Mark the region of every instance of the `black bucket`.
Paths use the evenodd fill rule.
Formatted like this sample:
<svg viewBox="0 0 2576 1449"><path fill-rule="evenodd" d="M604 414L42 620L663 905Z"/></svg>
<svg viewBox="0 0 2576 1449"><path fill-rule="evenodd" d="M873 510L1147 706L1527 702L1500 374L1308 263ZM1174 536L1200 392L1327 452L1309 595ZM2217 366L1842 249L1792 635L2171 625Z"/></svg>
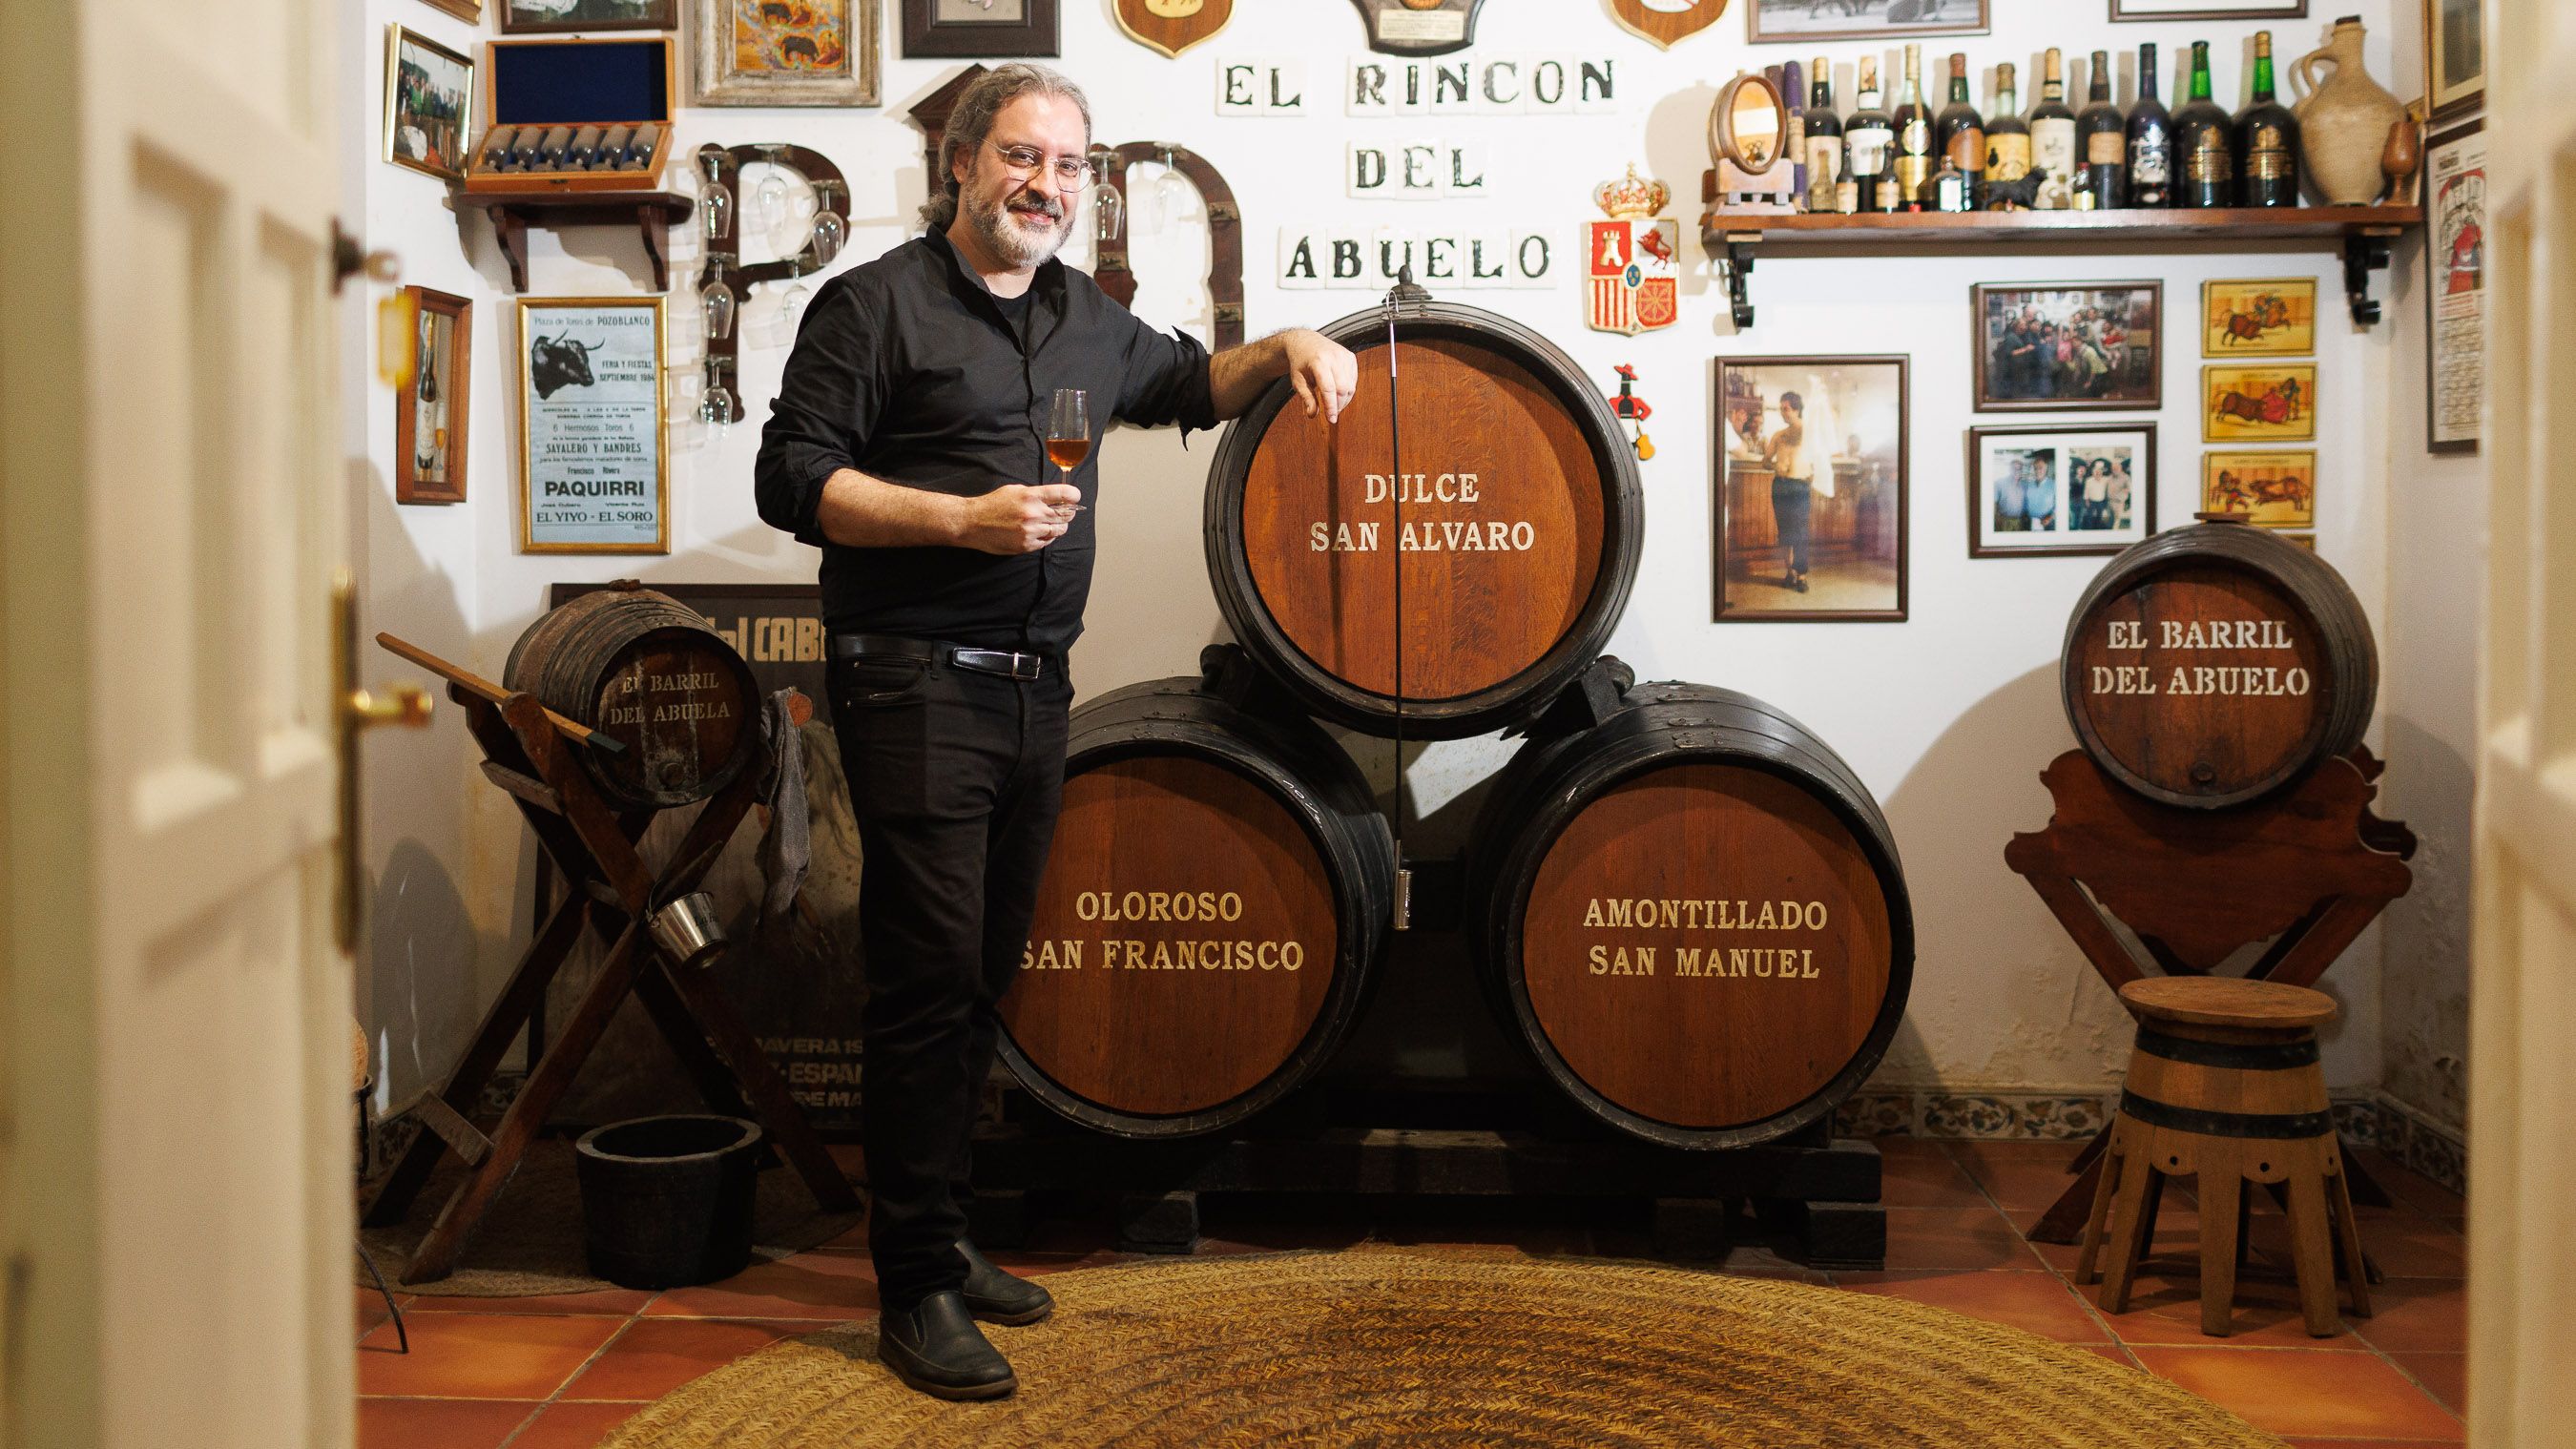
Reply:
<svg viewBox="0 0 2576 1449"><path fill-rule="evenodd" d="M626 1288L655 1290L708 1283L740 1272L750 1261L757 1164L764 1136L757 1123L720 1115L671 1115L636 1119L593 1129L578 1140L577 1157L588 1263L592 1273Z"/></svg>

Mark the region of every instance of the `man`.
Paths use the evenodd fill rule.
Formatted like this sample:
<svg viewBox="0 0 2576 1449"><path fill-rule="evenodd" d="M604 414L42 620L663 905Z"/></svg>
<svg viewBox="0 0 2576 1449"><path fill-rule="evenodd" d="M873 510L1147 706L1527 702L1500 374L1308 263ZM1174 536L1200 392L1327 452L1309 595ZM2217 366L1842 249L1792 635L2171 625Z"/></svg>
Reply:
<svg viewBox="0 0 2576 1449"><path fill-rule="evenodd" d="M911 1387L945 1398L996 1398L1016 1388L1011 1369L972 1321L1036 1322L1052 1309L1045 1290L992 1267L964 1240L969 1134L999 1028L994 1010L1018 968L1060 805L1071 686L1064 671L1092 574L1098 450L1060 483L1043 450L1055 390L1085 389L1097 419L1202 428L1241 413L1277 378L1289 377L1310 414L1333 421L1357 388L1352 354L1311 331L1289 331L1211 358L1194 340L1149 329L1056 259L1090 176L1088 102L1066 77L1015 63L978 78L952 112L922 236L825 284L807 312L763 438L755 487L763 520L820 547L835 719L864 854L861 933L869 998L863 1013L862 1129L872 1198L870 1238L882 1305L879 1355Z"/></svg>
<svg viewBox="0 0 2576 1449"><path fill-rule="evenodd" d="M1771 497L1778 542L1785 554L1783 585L1800 593L1808 592L1809 539L1812 504L1813 469L1806 446L1803 397L1793 391L1783 391L1778 404L1783 425L1767 442L1765 454L1773 473Z"/></svg>

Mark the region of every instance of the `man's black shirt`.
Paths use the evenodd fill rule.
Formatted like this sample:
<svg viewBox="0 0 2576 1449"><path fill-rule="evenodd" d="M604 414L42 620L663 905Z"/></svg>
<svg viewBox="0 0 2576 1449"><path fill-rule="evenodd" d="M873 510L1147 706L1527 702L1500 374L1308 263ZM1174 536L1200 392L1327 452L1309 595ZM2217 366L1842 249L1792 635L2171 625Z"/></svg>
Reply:
<svg viewBox="0 0 2576 1449"><path fill-rule="evenodd" d="M928 233L826 283L807 310L764 432L754 483L763 520L825 550L820 573L825 622L834 632L865 632L1062 655L1079 633L1094 560L1099 432L1113 419L1144 426L1213 427L1207 352L1194 339L1149 328L1103 294L1091 278L1052 259L1040 266L1018 316L1010 316L939 233ZM1089 394L1096 446L1071 478L1086 504L1063 537L1033 554L1002 556L956 547L855 548L828 543L815 520L825 481L843 467L906 486L971 498L1007 484L1037 485L1061 479L1043 451L1054 391L1081 388Z"/></svg>

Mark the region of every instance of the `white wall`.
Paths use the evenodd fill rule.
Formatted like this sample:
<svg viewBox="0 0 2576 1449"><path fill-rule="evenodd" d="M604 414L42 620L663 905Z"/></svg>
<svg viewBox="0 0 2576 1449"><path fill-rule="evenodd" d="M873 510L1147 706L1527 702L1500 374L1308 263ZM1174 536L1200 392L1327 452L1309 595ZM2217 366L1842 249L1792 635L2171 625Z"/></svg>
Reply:
<svg viewBox="0 0 2576 1449"><path fill-rule="evenodd" d="M1338 4L1242 4L1226 33L1173 62L1122 37L1104 0L1067 0L1061 66L1091 90L1100 140L1175 139L1212 159L1244 204L1248 311L1253 333L1326 321L1372 300L1362 292L1282 292L1270 284L1281 223L1424 225L1439 209L1343 199L1344 142L1434 136L1486 142L1495 157L1491 198L1455 207L1457 225L1555 229L1569 257L1556 288L1463 297L1543 330L1607 385L1618 362L1637 365L1660 455L1645 466L1649 532L1637 589L1612 646L1644 675L1720 682L1783 704L1836 745L1884 801L1906 857L1921 930L1913 1011L1881 1080L1966 1087L2093 1088L2115 1077L2128 1047L2116 1005L2000 855L2010 834L2046 823L2038 770L2071 742L2052 684L2065 617L2097 560L1967 560L1962 451L1970 413L1968 289L1973 282L2162 278L2168 312L2158 521L2185 524L2197 503L2198 288L2212 276L2316 275L2320 294L2320 551L2349 577L2387 639L2417 637L2386 624L2391 542L2424 543L2390 514L2391 431L2419 404L2392 371L2390 326L2363 333L2342 321L2340 270L2327 252L1763 259L1753 280L1759 326L1736 336L1694 240L1707 105L1736 70L1830 53L1846 110L1855 59L1876 43L1749 47L1737 13L1667 54L1617 28L1598 0L1491 0L1477 50L1616 56L1625 103L1619 115L1349 120L1334 98L1348 61L1367 49L1356 12ZM753 418L723 436L677 431L670 558L574 558L519 555L505 271L479 218L459 230L435 181L368 160L363 177L369 238L405 254L406 277L477 299L469 504L441 509L390 504L391 395L366 391L370 626L398 630L492 675L554 580L623 577L697 582L813 577L814 555L758 523L749 486L758 430L786 348L746 342L741 384ZM1911 622L1843 625L1710 624L1711 409L1715 357L1825 352L1909 353L1912 365ZM379 884L368 1020L390 1039L393 1097L446 1068L523 942L532 847L499 794L470 779L470 754L450 720L430 741L378 742L368 833ZM1213 440L1124 433L1105 446L1100 567L1075 677L1084 694L1193 668L1199 647L1224 635L1202 567L1198 501ZM795 141L832 155L854 183L852 265L904 240L924 189L920 136L900 115L959 64L888 59L882 110L686 110L679 144ZM1586 331L1570 260L1591 187L1634 161L1672 186L1693 266L1678 327L1640 340ZM2035 73L2040 48L2113 49L2128 76L2139 42L2159 42L2171 99L2175 54L2195 38L2211 39L2221 102L2243 104L2252 23L2108 24L2101 5L1995 0L1995 33L1930 43L1970 54L1983 108L1999 60ZM536 295L635 294L650 282L631 234L531 232ZM1236 57L1304 59L1316 114L1299 121L1214 119L1214 64ZM2348 1008L2327 1060L2337 1086L2379 1081L2378 944L2368 936L2325 981ZM1204 332L1205 294L1184 281L1204 245L1138 226L1139 312ZM481 37L417 0L366 0L366 98L351 133L375 147L383 23L395 20L462 48ZM1428 750L1408 778L1420 806L1434 810L1508 755L1497 741L1469 741ZM2370 70L2388 81L2391 15L2416 26L2413 6L2352 0L2372 31ZM2330 15L2282 25L2275 50L2292 57L2321 43ZM2469 637L2426 619L2431 654ZM693 326L682 326L675 370L698 357Z"/></svg>

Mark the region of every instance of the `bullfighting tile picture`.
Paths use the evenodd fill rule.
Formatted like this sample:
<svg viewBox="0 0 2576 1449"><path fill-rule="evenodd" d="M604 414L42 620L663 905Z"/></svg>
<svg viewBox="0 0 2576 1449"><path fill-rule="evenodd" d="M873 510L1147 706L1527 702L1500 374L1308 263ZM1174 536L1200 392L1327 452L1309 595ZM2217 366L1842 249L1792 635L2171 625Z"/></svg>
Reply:
<svg viewBox="0 0 2576 1449"><path fill-rule="evenodd" d="M2203 355L2210 358L2233 358L2310 355L2315 351L2317 284L2315 278L2279 278L2271 279L2213 279L2203 284Z"/></svg>
<svg viewBox="0 0 2576 1449"><path fill-rule="evenodd" d="M2202 433L2205 442L2307 442L2316 439L2317 367L2313 361L2262 365L2210 364L2202 368Z"/></svg>

